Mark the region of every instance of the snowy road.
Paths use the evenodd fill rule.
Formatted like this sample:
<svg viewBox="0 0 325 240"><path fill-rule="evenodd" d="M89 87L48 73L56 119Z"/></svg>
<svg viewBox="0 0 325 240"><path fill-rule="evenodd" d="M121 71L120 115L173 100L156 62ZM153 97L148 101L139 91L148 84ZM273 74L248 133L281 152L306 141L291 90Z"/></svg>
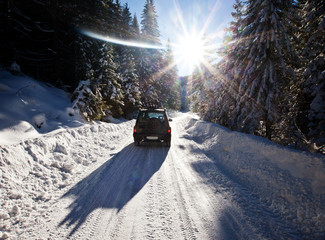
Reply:
<svg viewBox="0 0 325 240"><path fill-rule="evenodd" d="M250 231L241 220L224 193L217 193L215 188L206 183L193 166L199 161L206 158L199 150L193 150L192 142L183 136L184 118L176 118L172 125L173 133L172 148L167 148L162 144L150 143L137 147L133 145L133 139L128 139L124 147L112 158L79 182L68 191L62 197L51 209L52 213L48 216L49 222L37 229L33 229L33 235L53 238L90 239L228 239L245 238Z"/></svg>
<svg viewBox="0 0 325 240"><path fill-rule="evenodd" d="M324 188L319 176L312 184L316 190L311 194L299 194L311 188L300 179L270 163L271 154L277 153L285 157L285 152L291 160L296 154L301 158L311 159L313 163L323 160L321 156L289 151L269 142L263 143L257 138L231 132L216 125L199 121L188 114L179 114L172 119L172 143L170 148L154 143L137 147L133 145L132 133L133 121L117 124L103 124L69 130L57 133L45 139L31 140L4 150L11 157L22 145L34 159L26 160L33 170L44 169L24 177L24 181L35 181L27 185L31 195L25 194L21 196L9 198L13 203L7 209L16 204L20 211L20 218L9 213L12 222L18 221L9 229L12 239L177 239L278 239L282 238L289 239L317 238L324 235L323 216L324 210L322 203L324 195ZM78 165L66 166L58 163L46 164L43 160L50 161L52 155L57 159L69 159ZM37 188L39 183L47 194L34 197L35 203L27 203L33 193L30 189ZM43 181L40 173L46 168L50 169L52 176L57 184L52 186L47 178ZM243 152L242 144L248 144L244 149L250 152L249 145L253 149L263 145L265 156L261 156L260 148L256 154ZM308 208L309 217L304 211L305 203L312 203L314 208ZM240 172L235 169L249 159L251 165L242 165ZM299 221L305 226L308 230L303 230ZM293 195L297 202L290 202ZM45 145L52 141L52 147ZM283 186L276 183L283 180ZM228 164L233 164L232 168L227 168ZM292 189L284 184L293 185ZM301 212L297 213L298 205ZM263 166L258 166L255 160ZM322 168L319 173L325 173ZM300 216L307 217L301 220ZM237 145L232 146L231 141ZM58 175L53 177L57 171Z"/></svg>

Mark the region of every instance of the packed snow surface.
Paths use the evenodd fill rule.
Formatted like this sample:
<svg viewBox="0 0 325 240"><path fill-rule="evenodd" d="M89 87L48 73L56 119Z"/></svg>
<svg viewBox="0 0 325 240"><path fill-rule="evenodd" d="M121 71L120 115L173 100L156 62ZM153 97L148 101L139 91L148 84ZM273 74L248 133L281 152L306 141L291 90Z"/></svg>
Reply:
<svg viewBox="0 0 325 240"><path fill-rule="evenodd" d="M143 143L139 148L133 145L132 131L135 121L117 120L113 123L83 123L77 114L70 109L69 97L62 91L21 76L13 76L6 72L0 72L1 123L0 132L0 170L0 239L282 239L325 239L325 177L324 156L295 150L277 145L262 138L231 131L218 125L202 121L191 113L171 113L172 143L170 148L160 143Z"/></svg>

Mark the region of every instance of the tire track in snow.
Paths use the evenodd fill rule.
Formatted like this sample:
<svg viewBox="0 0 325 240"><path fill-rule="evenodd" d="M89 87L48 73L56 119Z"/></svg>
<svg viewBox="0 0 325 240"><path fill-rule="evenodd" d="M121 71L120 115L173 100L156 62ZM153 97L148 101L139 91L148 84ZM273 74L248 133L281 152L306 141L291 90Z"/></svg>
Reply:
<svg viewBox="0 0 325 240"><path fill-rule="evenodd" d="M163 224L161 220L161 203L165 201L164 197L160 195L161 189L164 185L161 178L162 166L149 181L146 193L145 218L146 224L146 239L165 239L166 237L162 237L167 233L165 229L163 229ZM155 154L160 154L161 150L163 152L168 151L160 146L154 148L149 150L147 165L153 164L156 160ZM169 209L165 209L166 211Z"/></svg>
<svg viewBox="0 0 325 240"><path fill-rule="evenodd" d="M175 197L175 190L171 188L172 184L168 184L168 178L166 174L169 171L168 160L167 158L165 164L162 166L161 171L159 171L156 176L157 178L156 184L157 182L157 191L158 201L157 210L160 222L160 226L163 235L162 239L174 239L178 238L178 232L180 232L180 225L174 220L178 218L177 217L173 208L176 204Z"/></svg>
<svg viewBox="0 0 325 240"><path fill-rule="evenodd" d="M170 152L170 158L168 162L170 170L170 174L172 181L173 189L175 190L176 198L177 203L179 211L180 226L184 239L188 239L193 240L197 239L196 235L197 231L195 224L190 217L189 209L192 204L190 203L191 199L191 196L188 191L192 186L188 186L188 184L183 172L181 171L186 171L186 166L180 166L180 161L184 161L176 150L176 146L179 141L180 143L179 134L179 127L174 128L172 140L172 146Z"/></svg>
<svg viewBox="0 0 325 240"><path fill-rule="evenodd" d="M96 233L96 229L98 229L99 223L101 218L103 214L103 210L101 209L100 209L93 212L87 217L86 223L85 221L81 227L81 229L79 228L77 232L69 237L68 239L78 240L79 239L94 239L95 233Z"/></svg>
<svg viewBox="0 0 325 240"><path fill-rule="evenodd" d="M155 237L156 231L155 233L156 227L156 223L155 212L154 212L156 208L155 200L156 198L155 194L156 192L156 188L155 184L156 184L154 179L151 179L150 183L149 181L149 190L147 194L147 199L146 197L147 205L146 214L145 214L147 222L146 225L146 239L155 239L156 235Z"/></svg>
<svg viewBox="0 0 325 240"><path fill-rule="evenodd" d="M196 229L194 223L191 221L188 209L189 204L188 203L190 195L186 192L187 190L179 183L184 183L184 181L186 181L180 172L179 167L178 169L173 166L172 165L174 171L173 176L174 180L173 182L173 186L176 191L177 202L180 213L179 217L180 219L182 232L184 236L184 239L190 239L192 240L197 239L195 234L194 229ZM186 197L183 196L186 194Z"/></svg>

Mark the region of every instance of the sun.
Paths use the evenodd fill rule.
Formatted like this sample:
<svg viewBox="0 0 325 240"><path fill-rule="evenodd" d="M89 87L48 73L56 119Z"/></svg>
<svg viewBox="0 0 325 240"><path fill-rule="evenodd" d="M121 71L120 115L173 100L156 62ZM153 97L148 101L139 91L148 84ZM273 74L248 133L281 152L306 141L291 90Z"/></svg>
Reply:
<svg viewBox="0 0 325 240"><path fill-rule="evenodd" d="M199 67L204 62L207 55L207 50L205 41L204 41L200 35L200 34L193 33L188 35L182 36L179 37L178 41L174 46L174 52L177 62L182 65L190 71L193 71L195 67Z"/></svg>
<svg viewBox="0 0 325 240"><path fill-rule="evenodd" d="M204 49L203 42L197 37L192 37L194 36L187 38L185 38L183 39L180 45L179 50L184 59L187 59L194 62L200 62L203 60L204 56Z"/></svg>

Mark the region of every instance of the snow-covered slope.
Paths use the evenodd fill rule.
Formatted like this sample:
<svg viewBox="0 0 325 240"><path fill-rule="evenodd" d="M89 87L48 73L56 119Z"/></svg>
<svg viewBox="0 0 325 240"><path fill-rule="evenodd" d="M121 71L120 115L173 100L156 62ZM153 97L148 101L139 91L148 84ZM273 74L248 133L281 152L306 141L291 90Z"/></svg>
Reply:
<svg viewBox="0 0 325 240"><path fill-rule="evenodd" d="M69 95L65 92L45 83L37 81L31 78L24 76L15 76L6 71L2 70L0 65L0 144L16 143L24 139L37 136L41 133L45 133L51 131L68 127L72 127L81 126L83 122L78 113L75 112L71 107L70 99Z"/></svg>

